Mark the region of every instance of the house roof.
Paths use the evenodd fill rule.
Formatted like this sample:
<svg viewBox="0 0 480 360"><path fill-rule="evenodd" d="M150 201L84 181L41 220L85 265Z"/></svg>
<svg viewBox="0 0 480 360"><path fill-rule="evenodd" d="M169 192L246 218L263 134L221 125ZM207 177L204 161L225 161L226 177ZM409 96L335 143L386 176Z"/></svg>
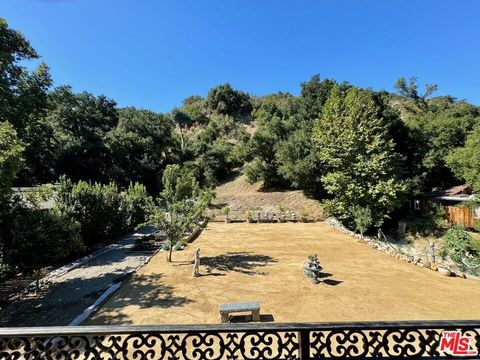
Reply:
<svg viewBox="0 0 480 360"><path fill-rule="evenodd" d="M445 189L431 192L425 192L421 195L428 197L440 198L445 197L467 197L471 194L471 190L469 186L466 184L462 184Z"/></svg>
<svg viewBox="0 0 480 360"><path fill-rule="evenodd" d="M469 186L465 184L461 185L460 185L452 187L448 189L444 190L444 195L447 196L453 196L461 194L470 194L471 192Z"/></svg>

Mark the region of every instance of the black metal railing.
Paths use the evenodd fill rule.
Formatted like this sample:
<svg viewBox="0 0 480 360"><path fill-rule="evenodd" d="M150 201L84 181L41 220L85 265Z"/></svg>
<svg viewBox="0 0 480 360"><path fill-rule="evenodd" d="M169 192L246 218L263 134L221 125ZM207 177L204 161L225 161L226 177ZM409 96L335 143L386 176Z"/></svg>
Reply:
<svg viewBox="0 0 480 360"><path fill-rule="evenodd" d="M0 328L0 359L146 359L219 359L315 359L322 358L339 359L350 358L365 359L392 358L433 359L452 358L451 351L441 351L439 347L443 331L461 330L462 335L471 337L470 351L480 349L480 321L430 321L428 322L391 322L279 324L273 323L228 324L220 325L124 326L89 326L67 327L15 328ZM471 354L462 358L480 358ZM450 350L454 348L455 343L450 342Z"/></svg>

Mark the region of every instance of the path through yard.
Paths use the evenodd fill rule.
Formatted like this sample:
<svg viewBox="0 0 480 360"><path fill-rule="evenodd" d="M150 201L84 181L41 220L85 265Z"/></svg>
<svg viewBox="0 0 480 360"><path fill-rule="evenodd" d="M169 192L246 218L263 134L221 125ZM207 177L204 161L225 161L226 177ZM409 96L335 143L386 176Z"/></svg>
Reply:
<svg viewBox="0 0 480 360"><path fill-rule="evenodd" d="M223 303L258 301L261 305L262 321L291 322L408 320L439 319L479 319L480 283L458 278L447 278L435 272L412 265L377 251L360 241L337 232L322 223L308 224L228 224L210 223L198 239L183 251L173 253L173 263L166 262L164 253L158 253L119 290L88 323L93 324L177 324L220 323L219 305ZM324 284L314 285L302 274L302 263L310 254L317 254L324 269ZM192 262L196 248L201 248L201 277L192 278Z"/></svg>
<svg viewBox="0 0 480 360"><path fill-rule="evenodd" d="M109 250L94 258L81 266L55 278L47 293L41 299L25 299L12 304L0 310L0 326L43 326L66 325L78 315L87 307L91 305L111 283L122 279L129 273L142 264L152 253L133 252L129 251L134 246L135 239L131 236L127 236L110 246Z"/></svg>

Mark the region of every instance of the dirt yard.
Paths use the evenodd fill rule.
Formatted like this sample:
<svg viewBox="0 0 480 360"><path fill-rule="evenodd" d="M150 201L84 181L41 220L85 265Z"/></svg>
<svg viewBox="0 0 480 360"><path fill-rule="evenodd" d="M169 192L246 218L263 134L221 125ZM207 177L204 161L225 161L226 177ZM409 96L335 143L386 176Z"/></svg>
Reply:
<svg viewBox="0 0 480 360"><path fill-rule="evenodd" d="M479 319L480 283L462 279L443 277L438 273L406 263L374 250L365 244L331 229L322 223L272 224L227 224L211 223L194 243L181 252L174 253L174 262L169 264L165 259L165 253L159 253L121 288L88 323L93 324L171 324L220 323L219 304L236 302L259 301L261 305L262 321L291 322L401 320L442 319ZM324 268L324 284L314 285L302 274L302 264L309 254L317 254ZM196 248L201 248L201 277L193 278L191 261Z"/></svg>

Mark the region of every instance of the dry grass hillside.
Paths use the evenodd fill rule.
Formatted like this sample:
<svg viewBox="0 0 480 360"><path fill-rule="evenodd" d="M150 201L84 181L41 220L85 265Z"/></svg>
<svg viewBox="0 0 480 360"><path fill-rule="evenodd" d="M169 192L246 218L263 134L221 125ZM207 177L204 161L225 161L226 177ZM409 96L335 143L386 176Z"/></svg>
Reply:
<svg viewBox="0 0 480 360"><path fill-rule="evenodd" d="M262 190L261 183L249 184L244 175L239 175L230 181L221 185L216 188L216 196L210 209L211 215L218 220L224 218L222 210L226 206L230 207L231 211L230 217L234 220L244 220L246 211L251 209L256 213L261 212L265 214L268 212L278 212L277 208L279 204L285 205L289 212L294 211L298 216L303 209L309 212L309 218L315 219L322 218L322 210L319 202L304 195L302 191L298 190L293 191L277 190Z"/></svg>

